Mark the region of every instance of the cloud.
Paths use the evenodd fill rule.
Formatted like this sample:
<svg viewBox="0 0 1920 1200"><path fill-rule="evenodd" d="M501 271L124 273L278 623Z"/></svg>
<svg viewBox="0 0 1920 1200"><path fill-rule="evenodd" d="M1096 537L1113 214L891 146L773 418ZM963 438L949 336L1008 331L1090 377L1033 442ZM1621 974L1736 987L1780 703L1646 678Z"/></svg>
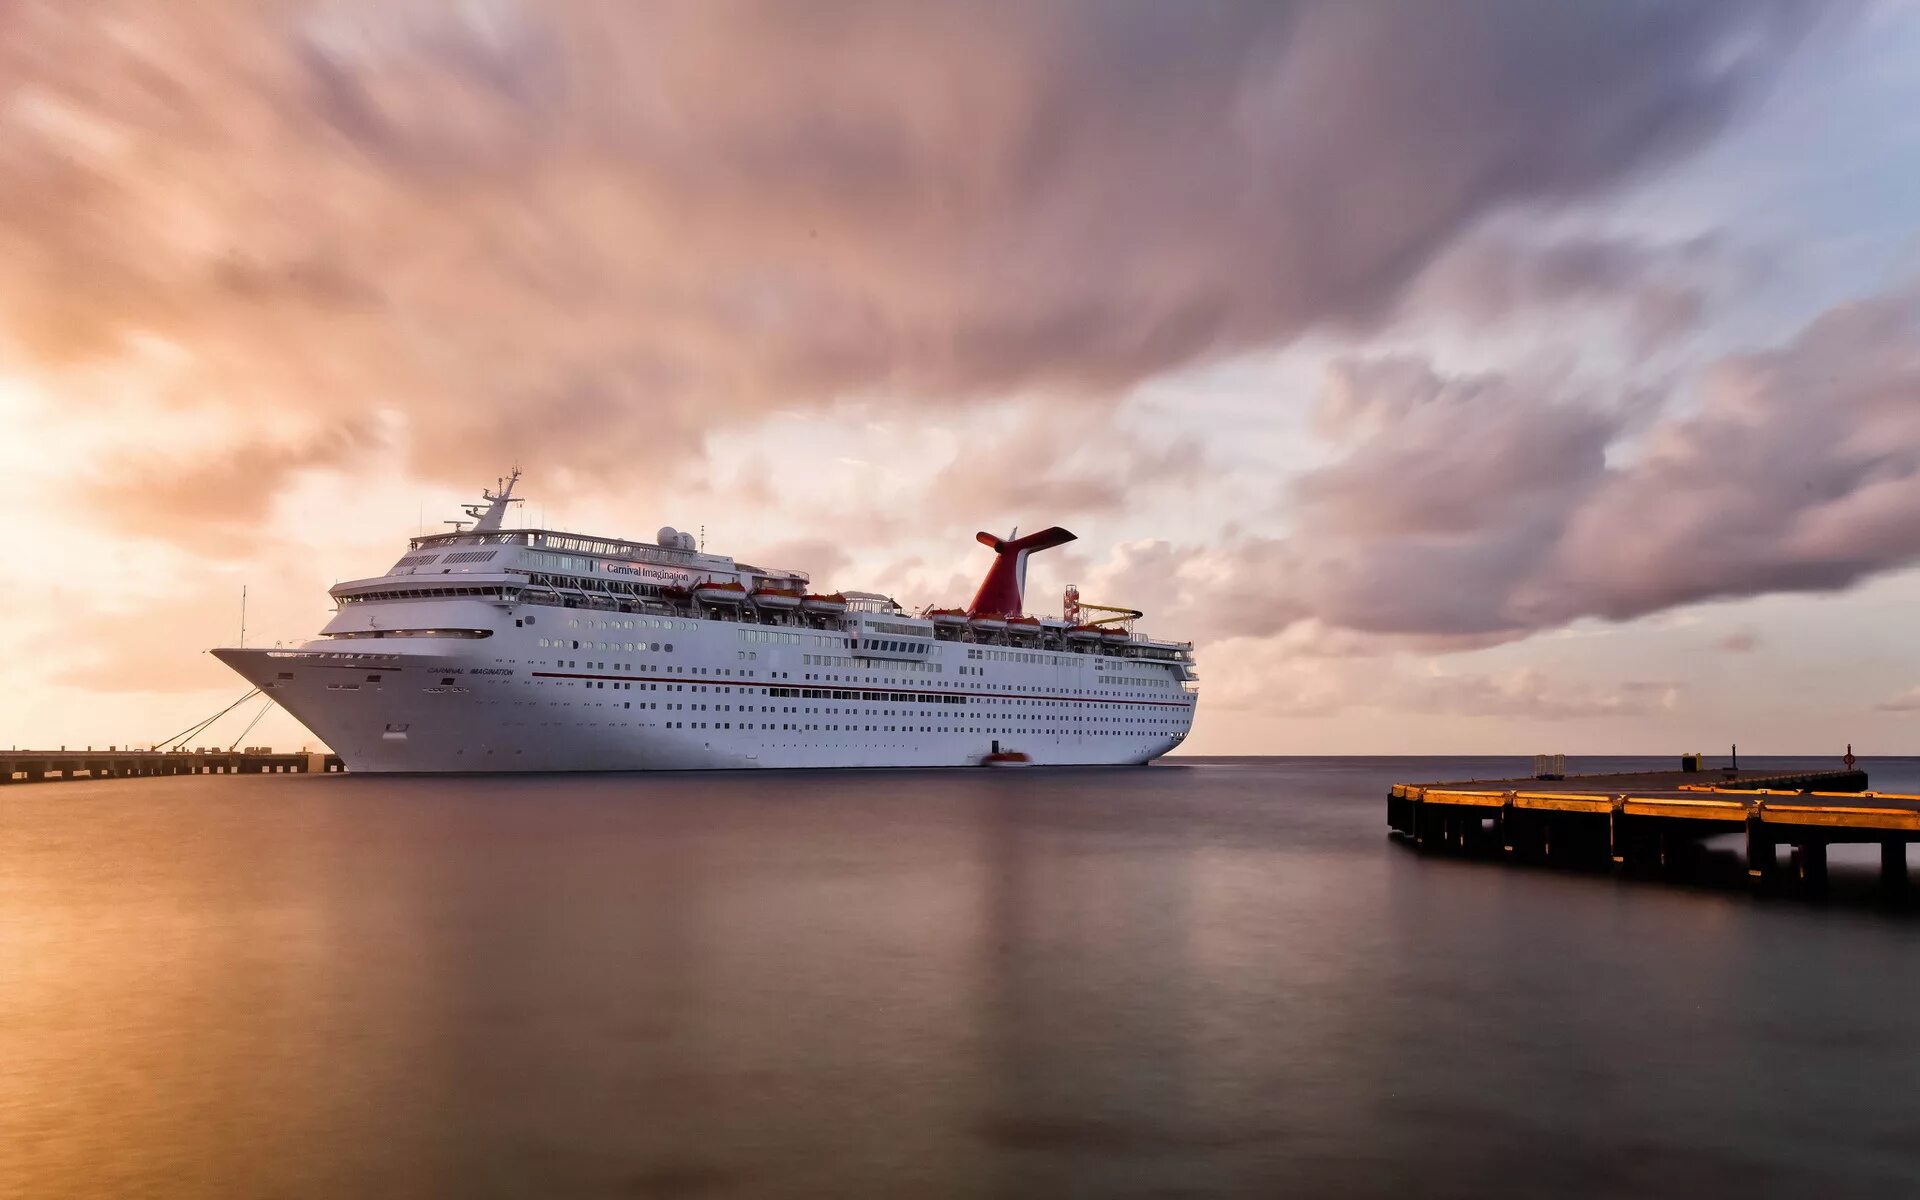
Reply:
<svg viewBox="0 0 1920 1200"><path fill-rule="evenodd" d="M232 414L277 414L296 428L359 427L380 412L401 421L413 473L448 482L517 458L550 478L565 464L588 486L699 458L707 433L766 414L868 395L933 406L1032 393L1103 398L1175 368L1288 339L1316 326L1377 321L1429 262L1490 214L1588 196L1701 141L1767 78L1804 32L1809 6L1724 0L1665 6L1478 0L1454 5L1058 3L982 14L966 5L675 3L618 6L552 1L315 0L288 5L122 2L12 6L0 55L0 250L10 265L0 293L10 343L4 363L85 404L136 339L177 348L181 364L169 392ZM1509 294L1576 289L1603 261L1492 276ZM212 477L171 497L191 511L230 493ZM301 468L297 459L257 464L256 494Z"/></svg>
<svg viewBox="0 0 1920 1200"><path fill-rule="evenodd" d="M1577 400L1536 400L1527 381L1492 375L1443 379L1424 360L1339 360L1329 367L1329 402L1342 413L1371 413L1376 427L1337 463L1305 473L1294 486L1296 500L1310 516L1316 533L1328 536L1441 538L1498 528L1526 529L1561 518L1605 472L1604 449L1625 425L1625 410Z"/></svg>
<svg viewBox="0 0 1920 1200"><path fill-rule="evenodd" d="M1539 319L1564 319L1569 312L1598 311L1620 319L1637 347L1646 349L1691 332L1701 321L1709 297L1734 277L1751 274L1753 264L1740 262L1713 236L1664 241L1587 232L1559 235L1506 231L1466 237L1441 257L1413 284L1402 307L1408 316L1430 315L1470 323L1490 323L1523 316Z"/></svg>
<svg viewBox="0 0 1920 1200"><path fill-rule="evenodd" d="M800 570L806 572L817 589L838 586L832 581L851 565L851 557L838 541L822 537L811 537L778 542L739 559L773 570Z"/></svg>
<svg viewBox="0 0 1920 1200"><path fill-rule="evenodd" d="M1430 674L1410 687L1406 708L1434 715L1565 720L1595 717L1641 716L1677 708L1684 685L1665 680L1629 680L1607 685L1551 680L1538 670L1522 669L1502 674L1482 675Z"/></svg>
<svg viewBox="0 0 1920 1200"><path fill-rule="evenodd" d="M1446 671L1431 663L1411 664L1405 656L1388 654L1363 660L1300 655L1283 638L1237 639L1210 646L1201 663L1208 706L1302 717L1322 717L1354 710L1377 710L1426 716L1554 721L1645 716L1677 709L1684 695L1683 684L1664 680L1594 681L1556 676L1531 667L1499 672Z"/></svg>
<svg viewBox="0 0 1920 1200"><path fill-rule="evenodd" d="M1773 592L1835 590L1920 559L1920 293L1906 292L1835 307L1781 349L1726 358L1706 374L1694 412L1652 429L1645 453L1628 467L1614 471L1568 524L1554 552L1551 573L1524 603L1542 614L1582 611L1618 620L1698 600Z"/></svg>
<svg viewBox="0 0 1920 1200"><path fill-rule="evenodd" d="M1010 414L1004 422L989 422L962 439L950 461L929 482L926 508L936 511L962 502L984 521L997 514L1055 521L1077 515L1117 511L1148 487L1196 482L1204 467L1199 441L1190 435L1119 430L1110 423L1071 409L1041 408L1028 412Z"/></svg>
<svg viewBox="0 0 1920 1200"><path fill-rule="evenodd" d="M1875 705L1877 711L1892 712L1920 712L1920 687L1916 687L1906 692Z"/></svg>
<svg viewBox="0 0 1920 1200"><path fill-rule="evenodd" d="M1207 546L1122 546L1103 569L1103 586L1148 597L1189 627L1217 637L1271 635L1301 623L1386 640L1436 638L1483 646L1591 617L1621 622L1691 603L1783 592L1829 592L1920 560L1920 295L1904 292L1837 306L1780 348L1719 359L1670 400L1669 415L1645 423L1645 395L1597 396L1560 381L1504 374L1446 376L1425 360L1401 356L1334 363L1318 425L1344 454L1296 478L1291 489L1293 528L1287 537L1241 534Z"/></svg>
<svg viewBox="0 0 1920 1200"><path fill-rule="evenodd" d="M85 492L89 504L111 517L121 529L229 552L244 550L259 532L276 495L292 476L315 469L351 467L378 448L379 438L369 424L351 420L312 430L299 437L244 436L235 441L211 435L205 441L223 445L218 457L182 463L167 461L121 462L94 475Z"/></svg>

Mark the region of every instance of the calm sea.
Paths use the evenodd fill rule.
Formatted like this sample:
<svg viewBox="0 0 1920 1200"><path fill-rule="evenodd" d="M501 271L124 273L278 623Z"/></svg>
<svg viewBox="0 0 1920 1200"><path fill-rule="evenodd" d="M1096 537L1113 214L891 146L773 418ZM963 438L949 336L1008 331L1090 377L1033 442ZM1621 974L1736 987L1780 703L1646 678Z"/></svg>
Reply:
<svg viewBox="0 0 1920 1200"><path fill-rule="evenodd" d="M1390 782L1514 774L1523 759L1218 759L1165 762L1148 769L417 779L285 777L77 782L0 790L0 1194L25 1197L948 1196L1903 1196L1920 1194L1920 919L1847 898L1870 891L1873 854L1835 855L1835 901L1756 900L1738 890L1417 857L1386 835L1383 795ZM1867 762L1879 787L1920 791L1920 762ZM1665 760L1586 759L1576 769L1668 766Z"/></svg>

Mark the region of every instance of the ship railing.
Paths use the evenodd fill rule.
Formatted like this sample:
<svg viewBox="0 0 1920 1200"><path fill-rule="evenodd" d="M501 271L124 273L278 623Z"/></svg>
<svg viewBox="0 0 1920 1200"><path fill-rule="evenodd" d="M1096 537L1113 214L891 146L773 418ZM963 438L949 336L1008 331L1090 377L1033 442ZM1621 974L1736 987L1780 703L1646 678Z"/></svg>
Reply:
<svg viewBox="0 0 1920 1200"><path fill-rule="evenodd" d="M524 577L527 583L521 593L522 602L539 605L668 615L774 627L801 626L846 632L857 627L857 616L866 615L850 603L848 612L833 617L790 609L765 610L753 605L729 606L700 605L695 601L670 599L650 585L511 568L506 573ZM1075 642L1067 638L1065 627L1024 634L1020 644L1097 657L1142 644L1138 639L1124 644ZM983 645L1015 645L1005 631L989 633L967 629L948 631L935 626L932 636ZM879 615L899 615L895 608Z"/></svg>

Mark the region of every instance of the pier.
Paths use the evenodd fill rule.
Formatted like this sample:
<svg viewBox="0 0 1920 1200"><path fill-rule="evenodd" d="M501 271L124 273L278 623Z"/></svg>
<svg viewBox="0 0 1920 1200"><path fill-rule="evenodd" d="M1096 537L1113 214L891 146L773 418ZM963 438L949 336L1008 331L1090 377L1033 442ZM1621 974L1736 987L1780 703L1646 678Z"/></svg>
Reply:
<svg viewBox="0 0 1920 1200"><path fill-rule="evenodd" d="M1880 846L1882 888L1904 894L1908 883L1907 845L1920 838L1920 796L1872 792L1865 772L1849 770L1803 772L1658 772L1584 777L1394 785L1388 796L1389 829L1423 852L1460 854L1572 867L1660 870L1697 855L1704 839L1726 834L1743 834L1748 877L1760 888L1793 882L1814 893L1826 886L1828 846L1852 843Z"/></svg>
<svg viewBox="0 0 1920 1200"><path fill-rule="evenodd" d="M109 747L103 750L0 750L0 785L64 780L229 774L336 773L344 771L344 764L337 755L305 752L279 754L259 747L242 750L149 750Z"/></svg>

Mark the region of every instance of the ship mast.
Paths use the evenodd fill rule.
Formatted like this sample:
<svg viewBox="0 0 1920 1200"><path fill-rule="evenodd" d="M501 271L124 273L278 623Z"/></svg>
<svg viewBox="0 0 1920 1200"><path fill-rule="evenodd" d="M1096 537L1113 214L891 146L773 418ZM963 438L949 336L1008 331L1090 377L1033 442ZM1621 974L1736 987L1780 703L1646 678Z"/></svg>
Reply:
<svg viewBox="0 0 1920 1200"><path fill-rule="evenodd" d="M486 504L470 504L461 506L469 516L475 518L474 532L489 532L500 530L508 506L524 502L511 494L514 486L522 475L516 464L509 476L497 481L498 492L483 489L482 497Z"/></svg>

